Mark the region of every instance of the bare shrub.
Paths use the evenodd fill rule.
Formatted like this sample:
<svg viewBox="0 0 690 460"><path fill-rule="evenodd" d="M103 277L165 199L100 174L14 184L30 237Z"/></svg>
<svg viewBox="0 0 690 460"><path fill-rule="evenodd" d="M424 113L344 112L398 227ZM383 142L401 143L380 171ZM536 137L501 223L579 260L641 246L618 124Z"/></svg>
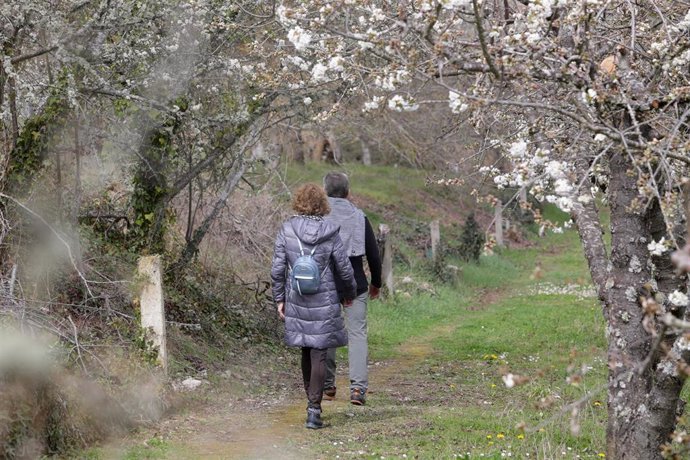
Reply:
<svg viewBox="0 0 690 460"><path fill-rule="evenodd" d="M143 422L157 419L162 413L161 380L151 373L133 372L133 367L123 359L119 360L120 377L130 381L116 387L104 381L98 382L59 363L64 362L65 351L54 337L25 335L4 326L0 343L0 458L35 458L45 454L54 455L67 453L74 449L81 448L110 436L119 435Z"/></svg>

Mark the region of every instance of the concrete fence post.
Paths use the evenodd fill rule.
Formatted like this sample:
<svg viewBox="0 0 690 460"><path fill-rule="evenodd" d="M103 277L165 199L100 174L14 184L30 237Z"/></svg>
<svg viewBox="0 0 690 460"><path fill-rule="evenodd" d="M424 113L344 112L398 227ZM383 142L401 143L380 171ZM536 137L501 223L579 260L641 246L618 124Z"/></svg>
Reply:
<svg viewBox="0 0 690 460"><path fill-rule="evenodd" d="M431 240L431 244L432 260L436 261L439 256L440 246L440 225L439 220L435 220L430 223Z"/></svg>
<svg viewBox="0 0 690 460"><path fill-rule="evenodd" d="M494 221L495 235L496 244L501 247L504 246L503 231L503 208L502 203L500 200L496 202L495 211L495 217Z"/></svg>
<svg viewBox="0 0 690 460"><path fill-rule="evenodd" d="M142 284L140 295L141 325L144 330L153 330L152 342L158 349L158 355L159 363L167 374L167 358L165 317L162 281L161 259L159 255L141 257L138 264L138 271Z"/></svg>

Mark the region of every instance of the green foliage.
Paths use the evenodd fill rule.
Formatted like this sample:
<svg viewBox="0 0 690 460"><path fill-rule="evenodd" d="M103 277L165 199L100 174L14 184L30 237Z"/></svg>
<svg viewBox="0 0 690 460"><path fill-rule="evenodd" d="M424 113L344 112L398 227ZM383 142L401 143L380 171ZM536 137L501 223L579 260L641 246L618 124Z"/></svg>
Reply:
<svg viewBox="0 0 690 460"><path fill-rule="evenodd" d="M161 253L164 248L165 223L168 192L168 187L166 175L169 162L175 155L174 135L180 124L179 118L175 116L168 116L160 125L150 130L145 140L132 182L134 186L131 198L131 203L134 214L130 235L132 249L153 253Z"/></svg>
<svg viewBox="0 0 690 460"><path fill-rule="evenodd" d="M480 256L485 243L485 237L474 217L474 212L467 217L467 218L462 230L460 250L461 257L466 261L479 262Z"/></svg>
<svg viewBox="0 0 690 460"><path fill-rule="evenodd" d="M27 119L20 133L15 146L10 155L7 167L7 186L11 193L20 194L29 189L37 173L42 169L54 134L63 127L67 119L67 113L69 109L65 94L64 83L53 90L41 112Z"/></svg>
<svg viewBox="0 0 690 460"><path fill-rule="evenodd" d="M140 327L138 332L134 338L133 344L138 351L141 358L145 363L151 366L157 365L158 361L158 348L154 343L151 337L154 333L153 331L141 328Z"/></svg>
<svg viewBox="0 0 690 460"><path fill-rule="evenodd" d="M113 103L113 109L116 116L120 117L124 117L135 105L130 100L122 98L118 98Z"/></svg>

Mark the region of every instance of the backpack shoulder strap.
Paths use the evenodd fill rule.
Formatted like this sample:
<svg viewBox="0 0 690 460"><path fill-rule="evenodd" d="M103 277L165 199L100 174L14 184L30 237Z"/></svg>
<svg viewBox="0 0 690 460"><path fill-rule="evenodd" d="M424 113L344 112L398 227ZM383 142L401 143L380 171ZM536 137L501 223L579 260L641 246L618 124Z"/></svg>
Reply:
<svg viewBox="0 0 690 460"><path fill-rule="evenodd" d="M304 256L304 249L301 240L294 230L293 228L293 233L294 233L298 242L300 250L300 255L303 256ZM312 254L313 256L313 252L312 250Z"/></svg>
<svg viewBox="0 0 690 460"><path fill-rule="evenodd" d="M297 239L300 250L300 256L304 256L305 252L303 244L300 238L297 234L293 227L291 225L289 226L292 232L296 239ZM319 244L315 245L314 246L310 252L309 255L313 257L314 254L318 246L318 245Z"/></svg>

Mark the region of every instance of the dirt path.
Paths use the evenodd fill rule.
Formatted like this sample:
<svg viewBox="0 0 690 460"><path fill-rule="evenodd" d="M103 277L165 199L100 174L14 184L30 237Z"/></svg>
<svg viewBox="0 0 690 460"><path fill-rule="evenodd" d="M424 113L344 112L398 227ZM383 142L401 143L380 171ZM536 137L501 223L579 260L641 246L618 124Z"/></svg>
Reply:
<svg viewBox="0 0 690 460"><path fill-rule="evenodd" d="M305 402L301 393L284 395L273 401L250 400L235 404L231 395L221 393L214 395L215 403L206 405L201 411L193 410L185 415L174 416L161 424L160 431L167 438L172 439L173 448L165 458L186 459L198 458L215 459L296 459L313 458L313 453L309 451L310 438L315 434L304 428ZM370 399L375 400L377 391L404 392L400 378L433 352L430 340L454 332L455 326L442 325L427 332L424 336L414 338L398 347L398 357L394 360L370 366ZM346 413L355 410L346 399L347 391L338 394L338 400L324 403L324 418L326 423L334 413ZM338 387L344 390L348 387L344 369L340 369Z"/></svg>

